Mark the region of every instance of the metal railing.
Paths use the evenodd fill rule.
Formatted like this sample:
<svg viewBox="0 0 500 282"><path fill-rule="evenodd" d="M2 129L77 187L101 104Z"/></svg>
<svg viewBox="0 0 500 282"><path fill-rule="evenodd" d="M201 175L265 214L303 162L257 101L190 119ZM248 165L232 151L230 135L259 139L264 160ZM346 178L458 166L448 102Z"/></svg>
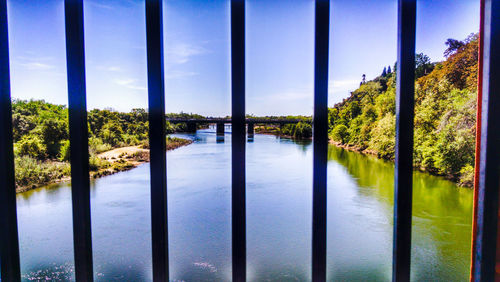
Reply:
<svg viewBox="0 0 500 282"><path fill-rule="evenodd" d="M486 0L484 18L484 54L483 113L478 214L475 256L475 271L472 276L475 281L492 281L495 273L500 155L500 71L500 0ZM85 82L83 0L65 0L65 13L70 136L71 150L71 163L75 276L77 281L93 281L88 154L88 139ZM416 0L399 0L398 17L398 55L396 113L396 153L394 219L393 281L408 281L410 277L412 196L412 170L415 48ZM165 110L162 19L162 0L145 0L146 19L149 113L149 135L151 154L151 204L153 281L168 281L169 274L168 255L168 231L165 138ZM315 21L314 116L312 262L312 281L326 281L327 173L327 128L328 65L330 0L315 0ZM245 281L246 277L245 122L245 0L231 0L231 70L232 92L232 271L233 281ZM6 0L0 0L0 223L0 248L2 281L20 281L19 243L17 226L9 67L7 13Z"/></svg>

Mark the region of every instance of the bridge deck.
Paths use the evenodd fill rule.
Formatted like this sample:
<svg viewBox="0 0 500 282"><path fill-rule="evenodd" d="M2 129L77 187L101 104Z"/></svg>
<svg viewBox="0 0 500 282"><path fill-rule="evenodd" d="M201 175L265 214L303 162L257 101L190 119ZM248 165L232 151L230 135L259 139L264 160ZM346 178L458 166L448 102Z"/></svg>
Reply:
<svg viewBox="0 0 500 282"><path fill-rule="evenodd" d="M199 119L177 118L166 118L166 121L173 123L210 123L232 123L231 118L215 118ZM310 120L292 119L247 119L244 121L248 124L249 123L257 124L255 123L278 124L292 124L301 122L301 121L310 123Z"/></svg>

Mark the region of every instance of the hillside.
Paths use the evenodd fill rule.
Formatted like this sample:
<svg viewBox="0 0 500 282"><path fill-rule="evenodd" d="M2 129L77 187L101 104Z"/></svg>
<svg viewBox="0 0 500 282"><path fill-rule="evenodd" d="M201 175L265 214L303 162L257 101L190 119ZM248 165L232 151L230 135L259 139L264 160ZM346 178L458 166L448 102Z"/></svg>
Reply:
<svg viewBox="0 0 500 282"><path fill-rule="evenodd" d="M473 178L475 136L478 47L478 36L474 34L462 41L450 39L445 43L448 47L444 53L447 60L433 64L425 54L417 54L416 59L414 162L416 168L438 175L442 175L465 186L471 186ZM375 154L379 157L390 160L394 159L395 127L395 74L389 67L378 77L370 81L363 81L358 89L352 92L348 98L329 109L330 139L340 146L359 151Z"/></svg>

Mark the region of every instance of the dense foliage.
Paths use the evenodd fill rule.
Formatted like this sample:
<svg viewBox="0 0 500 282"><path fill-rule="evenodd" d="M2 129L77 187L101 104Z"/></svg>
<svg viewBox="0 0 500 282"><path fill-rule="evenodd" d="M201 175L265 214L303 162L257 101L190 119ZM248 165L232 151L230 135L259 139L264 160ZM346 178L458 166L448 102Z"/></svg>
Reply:
<svg viewBox="0 0 500 282"><path fill-rule="evenodd" d="M12 105L13 115L13 131L16 168L16 181L18 186L25 187L31 185L39 185L69 176L70 172L68 163L70 154L69 146L68 111L67 106L50 104L42 100L14 100ZM97 154L114 148L147 144L148 132L148 113L143 109L134 109L128 113L119 112L109 109L101 110L95 109L88 112L90 165L91 172L111 166L105 161L100 159ZM185 124L174 125L167 122L167 133L181 131L186 128ZM190 115L181 113L182 114L168 114L172 117L194 117ZM177 140L167 138L167 142L174 144Z"/></svg>
<svg viewBox="0 0 500 282"><path fill-rule="evenodd" d="M255 132L259 133L274 134L296 139L308 139L312 137L312 118L309 116L301 116L303 115L295 116L290 115L288 116L272 116L256 117L251 115L247 115L246 119L253 120L257 120L261 121L265 120L280 121L291 121L295 122L298 121L298 123L284 123L280 126L276 124L256 124Z"/></svg>
<svg viewBox="0 0 500 282"><path fill-rule="evenodd" d="M448 47L445 52L446 60L438 63L431 63L429 58L423 54L416 54L415 126L414 145L414 166L431 173L446 176L468 187L472 184L474 160L477 78L478 44L477 35L472 35L463 41L450 39L445 43ZM330 138L346 147L377 154L381 158L394 159L395 127L395 72L384 70L382 75L368 82L364 81L349 97L329 110Z"/></svg>

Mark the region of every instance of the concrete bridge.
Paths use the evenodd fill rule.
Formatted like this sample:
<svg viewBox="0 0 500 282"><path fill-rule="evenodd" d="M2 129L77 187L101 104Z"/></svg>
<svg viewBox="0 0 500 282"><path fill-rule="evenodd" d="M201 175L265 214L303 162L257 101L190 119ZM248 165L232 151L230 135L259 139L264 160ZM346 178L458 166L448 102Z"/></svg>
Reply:
<svg viewBox="0 0 500 282"><path fill-rule="evenodd" d="M193 119L187 118L166 118L166 122L167 121L174 124L181 123L186 123L189 132L195 132L198 124L216 124L216 131L217 135L223 136L225 132L225 124L232 124L231 118L197 118ZM247 118L246 120L248 137L253 139L254 133L254 128L255 124L279 124L281 128L285 124L295 124L305 120L299 119L293 119L271 118ZM307 120L304 122L312 122Z"/></svg>

